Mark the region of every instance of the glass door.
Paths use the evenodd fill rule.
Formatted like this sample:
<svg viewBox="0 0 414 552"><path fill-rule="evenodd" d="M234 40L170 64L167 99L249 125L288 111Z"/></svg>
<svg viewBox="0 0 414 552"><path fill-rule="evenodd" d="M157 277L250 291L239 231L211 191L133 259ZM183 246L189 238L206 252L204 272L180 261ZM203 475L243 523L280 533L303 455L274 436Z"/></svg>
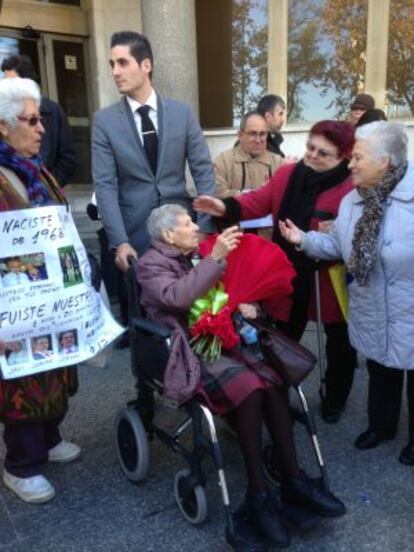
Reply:
<svg viewBox="0 0 414 552"><path fill-rule="evenodd" d="M0 63L9 56L23 54L29 56L39 77L39 83L44 94L61 105L65 112L72 130L77 156L77 169L70 183L81 184L91 184L90 155L90 101L88 90L85 48L83 39L54 34L40 33L29 28L19 31L0 28Z"/></svg>
<svg viewBox="0 0 414 552"><path fill-rule="evenodd" d="M76 37L64 37L60 35L45 34L43 37L49 93L50 98L58 102L64 110L68 118L72 131L77 154L77 169L72 181L73 183L90 184L91 180L90 161L90 100L88 92L86 57L83 39Z"/></svg>
<svg viewBox="0 0 414 552"><path fill-rule="evenodd" d="M21 31L15 31L8 29L2 29L0 26L0 66L4 59L14 55L28 55L32 61L34 67L39 78L39 84L41 84L45 94L47 94L47 88L45 76L45 66L44 59L41 54L42 50L40 34L35 32ZM0 69L0 78L4 77Z"/></svg>

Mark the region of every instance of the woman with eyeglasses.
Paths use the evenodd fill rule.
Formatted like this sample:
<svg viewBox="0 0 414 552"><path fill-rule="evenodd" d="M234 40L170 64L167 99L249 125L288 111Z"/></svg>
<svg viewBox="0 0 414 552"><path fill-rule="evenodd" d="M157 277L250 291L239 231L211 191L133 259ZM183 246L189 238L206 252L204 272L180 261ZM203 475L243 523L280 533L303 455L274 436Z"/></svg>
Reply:
<svg viewBox="0 0 414 552"><path fill-rule="evenodd" d="M226 223L233 224L241 220L253 219L272 214L274 219L273 240L284 249L297 271L292 300L285 304L265 304L267 312L287 335L299 341L303 334L308 320L314 320L316 311L314 277L315 269L319 269L321 313L327 338L326 349L327 358L326 393L322 402L322 416L326 422L334 423L338 421L342 413L352 385L356 360L356 354L349 341L347 327L334 291L328 271L329 264L312 261L281 237L277 221L289 219L305 230L328 229L330 222L336 218L341 200L353 188L348 165L354 141L354 130L351 123L327 120L316 123L310 130L304 157L301 161L281 166L264 186L251 192L222 200L210 197L201 196L194 200L194 209L223 219Z"/></svg>
<svg viewBox="0 0 414 552"><path fill-rule="evenodd" d="M68 407L68 397L76 391L76 373L74 368L69 367L8 380L0 380L0 422L4 424L3 436L6 447L6 454L4 462L3 481L6 486L25 502L40 503L50 500L55 494L54 486L41 474L43 464L48 461L57 462L68 462L80 456L80 448L75 444L62 440L58 429ZM29 79L14 78L0 80L0 211L4 212L66 203L54 179L43 166L38 154L44 129L39 114L40 92L36 83ZM11 349L0 331L0 355Z"/></svg>

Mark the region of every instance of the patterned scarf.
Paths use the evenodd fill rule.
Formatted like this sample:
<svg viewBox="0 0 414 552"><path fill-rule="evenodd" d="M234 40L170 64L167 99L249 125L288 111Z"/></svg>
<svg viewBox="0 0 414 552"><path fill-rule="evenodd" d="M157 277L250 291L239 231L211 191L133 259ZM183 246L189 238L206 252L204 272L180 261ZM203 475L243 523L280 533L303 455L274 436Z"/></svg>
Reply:
<svg viewBox="0 0 414 552"><path fill-rule="evenodd" d="M0 165L12 170L19 178L23 184L27 192L30 204L34 207L47 205L52 203L53 201L47 187L41 177L41 172L42 162L40 156L34 156L30 158L26 158L19 155L16 150L5 142L0 139Z"/></svg>
<svg viewBox="0 0 414 552"><path fill-rule="evenodd" d="M358 285L363 286L367 285L370 272L374 269L377 259L377 241L383 216L384 202L388 196L401 180L404 176L409 163L405 162L397 167L391 167L378 185L372 188L365 188L357 187L358 194L364 199L364 206L362 215L356 224L352 241L352 250L348 267L349 272L354 276Z"/></svg>

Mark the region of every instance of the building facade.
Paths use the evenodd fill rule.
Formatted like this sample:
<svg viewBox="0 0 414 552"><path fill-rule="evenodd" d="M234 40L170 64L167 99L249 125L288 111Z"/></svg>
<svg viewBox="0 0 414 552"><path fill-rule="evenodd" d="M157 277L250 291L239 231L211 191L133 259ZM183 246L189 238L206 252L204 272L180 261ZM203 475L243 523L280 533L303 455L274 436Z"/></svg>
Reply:
<svg viewBox="0 0 414 552"><path fill-rule="evenodd" d="M413 154L414 122L414 0L48 0L0 0L0 58L16 53L28 54L36 66L44 92L61 104L67 113L72 127L79 156L79 167L73 186L90 188L90 127L93 111L117 101L118 95L113 84L108 65L109 40L113 32L127 29L145 33L152 43L155 58L154 85L161 93L190 103L197 114L206 133L213 156L234 142L234 129L242 113L254 107L258 97L269 91L287 99L288 119L285 134L285 151L301 156L307 128L312 122L325 118L345 117L352 96L363 91L373 94L378 106L386 111L390 119L401 120L408 126Z"/></svg>

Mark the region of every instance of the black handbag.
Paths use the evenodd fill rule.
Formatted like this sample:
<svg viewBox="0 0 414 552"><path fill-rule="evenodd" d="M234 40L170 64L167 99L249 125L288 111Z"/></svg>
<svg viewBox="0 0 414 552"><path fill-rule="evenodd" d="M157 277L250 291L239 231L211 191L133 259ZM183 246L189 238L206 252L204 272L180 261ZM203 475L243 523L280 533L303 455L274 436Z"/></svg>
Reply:
<svg viewBox="0 0 414 552"><path fill-rule="evenodd" d="M262 322L249 319L248 323L257 328L260 347L265 358L269 363L279 374L286 385L296 387L306 378L316 365L317 360L313 353L303 346L289 337L280 330Z"/></svg>

